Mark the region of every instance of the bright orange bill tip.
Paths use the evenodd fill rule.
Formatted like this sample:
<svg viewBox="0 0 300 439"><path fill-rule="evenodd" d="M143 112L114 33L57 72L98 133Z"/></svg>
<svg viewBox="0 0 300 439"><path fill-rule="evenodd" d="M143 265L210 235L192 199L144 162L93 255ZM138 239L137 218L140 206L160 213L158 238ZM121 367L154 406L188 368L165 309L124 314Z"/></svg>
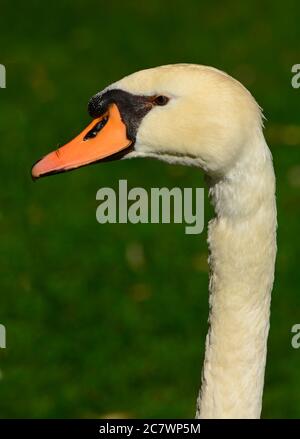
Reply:
<svg viewBox="0 0 300 439"><path fill-rule="evenodd" d="M112 104L109 108L107 113L99 118L95 119L76 137L72 141L61 147L57 150L50 153L36 163L32 168L31 174L34 179L53 173L57 173L81 167L113 155L130 146L132 142L127 138L126 131L126 126L122 120L120 113L116 104ZM96 124L100 122L108 116L107 122L99 132L95 133L95 136L84 139L87 134L94 128Z"/></svg>

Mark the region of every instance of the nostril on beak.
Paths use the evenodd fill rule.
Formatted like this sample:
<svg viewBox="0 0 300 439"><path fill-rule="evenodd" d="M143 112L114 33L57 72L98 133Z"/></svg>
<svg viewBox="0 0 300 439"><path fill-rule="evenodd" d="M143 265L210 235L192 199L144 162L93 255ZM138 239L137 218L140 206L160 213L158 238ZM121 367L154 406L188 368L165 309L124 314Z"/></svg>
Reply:
<svg viewBox="0 0 300 439"><path fill-rule="evenodd" d="M92 138L96 137L98 133L106 124L108 120L108 116L106 116L103 118L93 126L93 128L84 136L83 140L85 141L91 138Z"/></svg>

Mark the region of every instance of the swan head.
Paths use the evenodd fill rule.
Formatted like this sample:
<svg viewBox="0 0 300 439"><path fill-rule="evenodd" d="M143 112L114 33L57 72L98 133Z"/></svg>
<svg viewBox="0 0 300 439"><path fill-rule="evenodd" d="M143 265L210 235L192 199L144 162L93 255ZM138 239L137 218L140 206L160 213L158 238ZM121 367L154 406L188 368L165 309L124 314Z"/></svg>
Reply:
<svg viewBox="0 0 300 439"><path fill-rule="evenodd" d="M88 109L93 121L81 134L68 144L49 154L35 164L32 169L33 178L70 170L95 162L120 158L151 157L170 162L198 166L211 175L224 176L236 163L249 147L249 141L254 132L261 129L261 112L253 97L240 83L225 73L210 67L188 64L177 64L143 70L132 74L112 84L92 97L89 102Z"/></svg>

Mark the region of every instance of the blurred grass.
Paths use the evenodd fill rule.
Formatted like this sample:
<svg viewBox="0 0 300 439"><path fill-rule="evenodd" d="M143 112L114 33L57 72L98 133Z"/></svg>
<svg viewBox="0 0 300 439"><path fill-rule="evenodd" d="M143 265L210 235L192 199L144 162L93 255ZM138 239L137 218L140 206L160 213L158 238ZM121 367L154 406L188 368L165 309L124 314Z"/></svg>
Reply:
<svg viewBox="0 0 300 439"><path fill-rule="evenodd" d="M185 235L182 225L98 225L95 219L96 191L103 186L117 187L119 179L126 178L130 186L154 187L165 186L203 186L203 176L198 170L175 167L152 161L131 161L96 166L33 183L29 177L30 166L39 156L75 135L87 122L86 104L90 96L118 78L139 69L167 63L190 62L212 65L227 71L245 84L264 108L267 118L266 135L273 153L278 185L277 193L279 222L277 271L272 304L272 315L263 413L263 417L300 417L300 352L290 347L290 328L300 320L299 224L300 202L299 123L300 91L291 88L291 66L299 61L299 3L289 0L284 2L204 3L196 1L146 2L61 1L44 5L37 1L11 2L4 0L1 5L0 29L1 41L1 63L7 67L7 89L0 89L1 178L2 182L0 219L1 233L0 262L1 287L0 302L0 322L7 326L7 350L0 350L0 417L98 417L118 413L122 416L147 417L193 417L203 357L208 312L206 232L197 237ZM206 223L213 212L206 202Z"/></svg>

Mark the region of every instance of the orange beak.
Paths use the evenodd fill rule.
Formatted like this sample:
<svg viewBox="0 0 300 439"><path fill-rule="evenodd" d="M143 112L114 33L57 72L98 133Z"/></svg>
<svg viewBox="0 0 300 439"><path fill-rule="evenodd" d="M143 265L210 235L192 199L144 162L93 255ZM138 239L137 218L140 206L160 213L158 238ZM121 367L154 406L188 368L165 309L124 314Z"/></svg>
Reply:
<svg viewBox="0 0 300 439"><path fill-rule="evenodd" d="M127 138L126 130L126 126L122 120L120 113L116 104L112 104L104 115L96 119L89 125L76 137L72 141L61 147L57 150L50 153L36 163L32 168L31 174L33 179L52 174L67 171L87 165L112 156L128 148L133 142Z"/></svg>

